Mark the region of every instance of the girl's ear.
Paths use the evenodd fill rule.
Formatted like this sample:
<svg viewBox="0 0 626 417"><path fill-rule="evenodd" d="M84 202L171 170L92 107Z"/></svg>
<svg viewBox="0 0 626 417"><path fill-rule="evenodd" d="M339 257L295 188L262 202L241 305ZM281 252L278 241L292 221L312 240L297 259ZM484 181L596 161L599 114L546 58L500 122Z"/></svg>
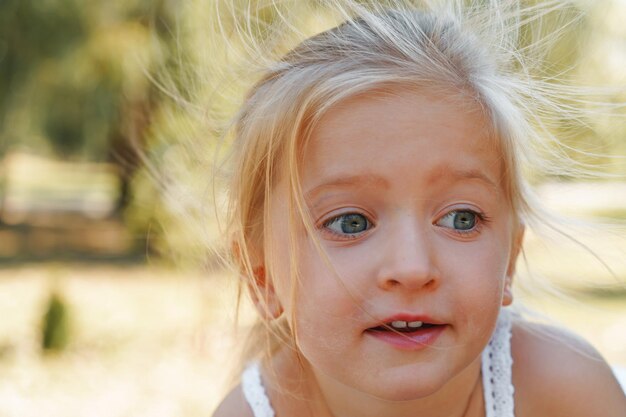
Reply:
<svg viewBox="0 0 626 417"><path fill-rule="evenodd" d="M253 275L252 279L248 279L248 290L255 306L260 315L266 320L273 320L279 318L284 312L273 285L266 275L266 270L264 266L258 266L253 269Z"/></svg>
<svg viewBox="0 0 626 417"><path fill-rule="evenodd" d="M505 279L505 284L503 292L502 305L503 306L507 306L511 305L513 301L512 284L512 277L508 275Z"/></svg>
<svg viewBox="0 0 626 417"><path fill-rule="evenodd" d="M509 261L506 274L503 295L502 305L505 306L511 305L513 301L512 284L514 274L517 260L521 250L524 236L525 228L524 224L520 222L515 233L513 244Z"/></svg>
<svg viewBox="0 0 626 417"><path fill-rule="evenodd" d="M238 266L241 277L246 283L248 292L259 314L266 320L272 320L281 316L283 309L279 301L274 288L270 279L268 279L264 265L253 267L251 276L246 266L239 243L235 240L232 241L231 250ZM248 260L254 263L260 263L261 256L255 251L250 255L252 259Z"/></svg>

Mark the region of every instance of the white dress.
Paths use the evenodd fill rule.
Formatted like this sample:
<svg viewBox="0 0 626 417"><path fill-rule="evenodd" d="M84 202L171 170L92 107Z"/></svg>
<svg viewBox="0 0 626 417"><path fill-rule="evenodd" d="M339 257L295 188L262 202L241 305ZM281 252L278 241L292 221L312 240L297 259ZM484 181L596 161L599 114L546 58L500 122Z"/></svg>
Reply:
<svg viewBox="0 0 626 417"><path fill-rule="evenodd" d="M494 332L488 344L482 353L482 375L486 417L514 417L514 388L512 382L512 361L510 345L511 333L511 313L506 309L502 309ZM261 378L259 364L255 362L247 366L242 375L241 385L243 393L255 417L274 417L275 413L263 386Z"/></svg>

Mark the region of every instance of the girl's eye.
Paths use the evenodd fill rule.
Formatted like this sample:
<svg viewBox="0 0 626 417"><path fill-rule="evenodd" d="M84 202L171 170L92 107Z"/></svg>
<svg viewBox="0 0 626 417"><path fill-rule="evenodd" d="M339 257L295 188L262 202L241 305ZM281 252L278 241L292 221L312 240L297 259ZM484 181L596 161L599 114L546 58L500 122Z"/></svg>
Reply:
<svg viewBox="0 0 626 417"><path fill-rule="evenodd" d="M364 232L369 229L371 225L369 220L364 215L357 213L347 213L335 217L324 223L324 228L325 228L339 235L355 235Z"/></svg>
<svg viewBox="0 0 626 417"><path fill-rule="evenodd" d="M440 226L449 228L461 232L471 231L475 228L480 217L479 214L471 210L454 210L443 216L436 224Z"/></svg>

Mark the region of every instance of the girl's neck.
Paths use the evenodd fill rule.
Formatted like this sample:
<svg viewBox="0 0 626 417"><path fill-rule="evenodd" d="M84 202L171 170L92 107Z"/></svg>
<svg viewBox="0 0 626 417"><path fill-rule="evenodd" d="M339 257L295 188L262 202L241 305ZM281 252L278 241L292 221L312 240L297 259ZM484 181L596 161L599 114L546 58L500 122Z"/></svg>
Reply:
<svg viewBox="0 0 626 417"><path fill-rule="evenodd" d="M283 351L271 361L275 371L273 376L268 376L269 392L278 416L343 417L382 417L386 416L401 417L413 417L417 415L423 415L431 417L485 417L479 357L462 372L435 393L427 397L415 400L398 402L382 400L353 389L316 372L304 361L304 370L295 354Z"/></svg>

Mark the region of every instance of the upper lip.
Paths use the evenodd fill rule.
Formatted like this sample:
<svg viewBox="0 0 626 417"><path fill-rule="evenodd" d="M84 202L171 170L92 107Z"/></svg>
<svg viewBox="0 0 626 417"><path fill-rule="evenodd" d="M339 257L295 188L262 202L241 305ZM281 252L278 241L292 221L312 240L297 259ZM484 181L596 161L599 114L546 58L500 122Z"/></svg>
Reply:
<svg viewBox="0 0 626 417"><path fill-rule="evenodd" d="M418 321L435 325L443 325L447 323L424 314L398 313L383 319L379 321L373 326L369 327L369 329L382 326L387 325L395 321L402 321L411 322Z"/></svg>

